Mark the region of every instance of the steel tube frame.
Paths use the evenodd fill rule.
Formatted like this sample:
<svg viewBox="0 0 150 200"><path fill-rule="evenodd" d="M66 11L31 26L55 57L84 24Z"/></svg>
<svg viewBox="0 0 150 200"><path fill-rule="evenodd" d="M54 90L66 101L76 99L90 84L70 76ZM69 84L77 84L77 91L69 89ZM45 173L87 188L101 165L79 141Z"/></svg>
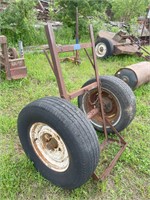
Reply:
<svg viewBox="0 0 150 200"><path fill-rule="evenodd" d="M61 98L65 98L66 100L70 100L81 95L90 90L96 88L98 89L98 94L100 106L101 114L100 118L102 119L103 123L103 127L105 138L103 142L100 146L100 150L103 150L108 144L116 142L120 147L120 149L104 172L99 176L94 173L92 177L96 180L104 180L110 173L112 169L121 155L125 149L127 145L127 144L124 139L116 129L114 128L106 117L104 112L102 94L101 82L99 78L98 68L96 60L95 47L94 37L93 32L93 28L91 24L89 28L91 41L90 43L78 44L78 46L74 45L56 46L54 34L52 28L53 27L49 24L48 23L45 27L46 34L48 42L48 44L51 56L51 61L46 51L47 49L44 51L48 60L49 63L56 77L60 95ZM63 77L62 72L60 65L59 53L62 52L68 52L73 50L77 50L76 48L80 49L84 49L86 54L90 61L93 67L95 74L96 81L95 82L76 91L71 93L68 93L66 89L65 84ZM113 131L114 131L118 138L117 140L110 138L108 138L108 134L106 128L106 121L110 126ZM87 118L90 119L100 111L96 108L92 110L87 114ZM94 59L91 59L87 51L86 52L86 48L91 48L92 52L92 58Z"/></svg>

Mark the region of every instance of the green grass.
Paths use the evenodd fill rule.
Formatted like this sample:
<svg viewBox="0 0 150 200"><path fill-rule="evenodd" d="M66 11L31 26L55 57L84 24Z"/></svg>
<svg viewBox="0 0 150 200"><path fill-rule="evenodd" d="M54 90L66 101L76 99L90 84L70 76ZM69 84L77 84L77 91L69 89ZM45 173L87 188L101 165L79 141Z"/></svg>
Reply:
<svg viewBox="0 0 150 200"><path fill-rule="evenodd" d="M96 183L91 179L77 190L68 191L55 186L43 178L35 169L32 163L27 158L22 148L19 140L16 126L18 114L23 107L30 102L42 97L49 96L59 96L58 90L54 74L50 68L48 62L43 54L25 54L26 65L28 69L28 75L25 79L13 81L9 81L5 80L5 74L2 74L2 78L0 86L1 95L0 100L0 153L0 200L21 199L37 199L41 200L56 199L66 200L79 199L91 199L95 200L99 199L108 200L145 200L150 199L150 183L149 179L150 173L150 142L150 109L149 105L150 101L150 84L143 85L135 91L137 106L137 110L135 118L131 124L122 132L122 134L127 142L128 146L115 166L110 175L105 181ZM67 90L73 91L79 88L90 78L94 76L93 70L85 55L81 51L81 65L77 66L69 62L61 63ZM134 56L116 56L102 61L98 60L99 72L102 75L113 75L118 69L134 63L142 61L142 59ZM115 146L111 146L102 154L100 162L105 160L110 161L118 148ZM99 171L109 163L98 164ZM98 134L101 141L105 138L99 133ZM72 102L76 104L76 99Z"/></svg>

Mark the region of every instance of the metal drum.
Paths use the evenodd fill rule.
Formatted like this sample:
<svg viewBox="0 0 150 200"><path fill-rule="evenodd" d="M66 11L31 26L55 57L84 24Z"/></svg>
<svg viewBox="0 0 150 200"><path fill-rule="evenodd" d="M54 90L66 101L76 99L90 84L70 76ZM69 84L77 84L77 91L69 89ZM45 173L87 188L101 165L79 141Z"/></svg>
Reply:
<svg viewBox="0 0 150 200"><path fill-rule="evenodd" d="M119 69L115 74L115 76L121 79L127 83L133 90L140 86L141 85L145 83L150 82L150 62L145 62L147 61L143 62L142 62L128 66L125 68Z"/></svg>

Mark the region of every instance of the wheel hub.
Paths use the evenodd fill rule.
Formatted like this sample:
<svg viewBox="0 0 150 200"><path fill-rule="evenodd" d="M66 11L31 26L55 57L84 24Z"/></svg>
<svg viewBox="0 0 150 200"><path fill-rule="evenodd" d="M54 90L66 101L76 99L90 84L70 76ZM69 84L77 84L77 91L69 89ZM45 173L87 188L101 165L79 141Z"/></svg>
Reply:
<svg viewBox="0 0 150 200"><path fill-rule="evenodd" d="M121 111L119 102L118 101L113 94L110 93L112 92L103 89L102 91L102 95L103 103L104 112L106 116L112 124L113 126L117 124L119 120L121 115ZM99 113L92 117L91 122L96 125L100 127L104 126L103 125L103 122L100 116L101 116L101 112L100 105L98 98L98 94L96 89L94 89L84 95L83 99L84 99L83 109L85 113L87 113L91 111L91 110L95 108L99 108ZM109 125L110 124L106 123L106 126L109 127Z"/></svg>
<svg viewBox="0 0 150 200"><path fill-rule="evenodd" d="M45 146L45 148L49 149L47 150L52 150L53 151L58 148L58 143L56 139L54 138L52 138L52 136L48 134L46 134L42 136L43 146Z"/></svg>
<svg viewBox="0 0 150 200"><path fill-rule="evenodd" d="M107 48L105 44L101 42L97 44L95 48L97 57L101 57L105 56L106 52L107 52Z"/></svg>
<svg viewBox="0 0 150 200"><path fill-rule="evenodd" d="M111 112L111 111L113 108L113 104L111 100L109 98L105 97L103 98L104 112L107 113Z"/></svg>
<svg viewBox="0 0 150 200"><path fill-rule="evenodd" d="M62 139L54 129L53 129L49 126L43 123L37 122L32 125L30 129L30 137L33 148L38 156L46 166L58 172L62 172L66 170L69 166L69 155L65 144Z"/></svg>

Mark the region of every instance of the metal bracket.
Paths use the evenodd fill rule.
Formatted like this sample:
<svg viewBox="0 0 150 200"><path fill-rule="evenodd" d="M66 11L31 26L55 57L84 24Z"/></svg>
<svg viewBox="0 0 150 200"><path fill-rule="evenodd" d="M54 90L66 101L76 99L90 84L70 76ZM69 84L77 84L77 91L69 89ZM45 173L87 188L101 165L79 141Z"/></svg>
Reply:
<svg viewBox="0 0 150 200"><path fill-rule="evenodd" d="M101 114L103 116L100 116L103 122L103 126L104 134L105 138L103 142L100 146L100 150L103 150L108 144L116 142L120 147L120 149L113 159L110 164L101 175L102 176L97 176L95 172L92 176L94 180L103 180L107 177L125 149L127 145L127 144L124 139L117 130L116 130L105 116L103 105L101 82L99 78L98 67L97 67L95 51L95 46L93 30L92 25L89 26L91 42L90 43L86 43L75 45L56 46L55 39L51 24L46 24L45 29L48 41L49 48L51 56L51 60L47 55L46 50L44 51L48 60L49 63L56 77L57 82L59 90L60 96L65 99L70 100L91 90L92 89L97 88L98 90L98 100L100 104ZM60 60L58 54L58 53L65 52L69 52L74 50L74 48L79 49L84 49L87 56L93 67L95 74L96 81L95 82L76 91L69 94L66 89L60 65ZM118 140L110 138L108 138L108 134L106 128L106 123L108 123L118 138ZM98 113L98 108L91 110L87 115L88 120ZM87 48L91 48L92 52L92 58L94 59L91 59L86 49Z"/></svg>

